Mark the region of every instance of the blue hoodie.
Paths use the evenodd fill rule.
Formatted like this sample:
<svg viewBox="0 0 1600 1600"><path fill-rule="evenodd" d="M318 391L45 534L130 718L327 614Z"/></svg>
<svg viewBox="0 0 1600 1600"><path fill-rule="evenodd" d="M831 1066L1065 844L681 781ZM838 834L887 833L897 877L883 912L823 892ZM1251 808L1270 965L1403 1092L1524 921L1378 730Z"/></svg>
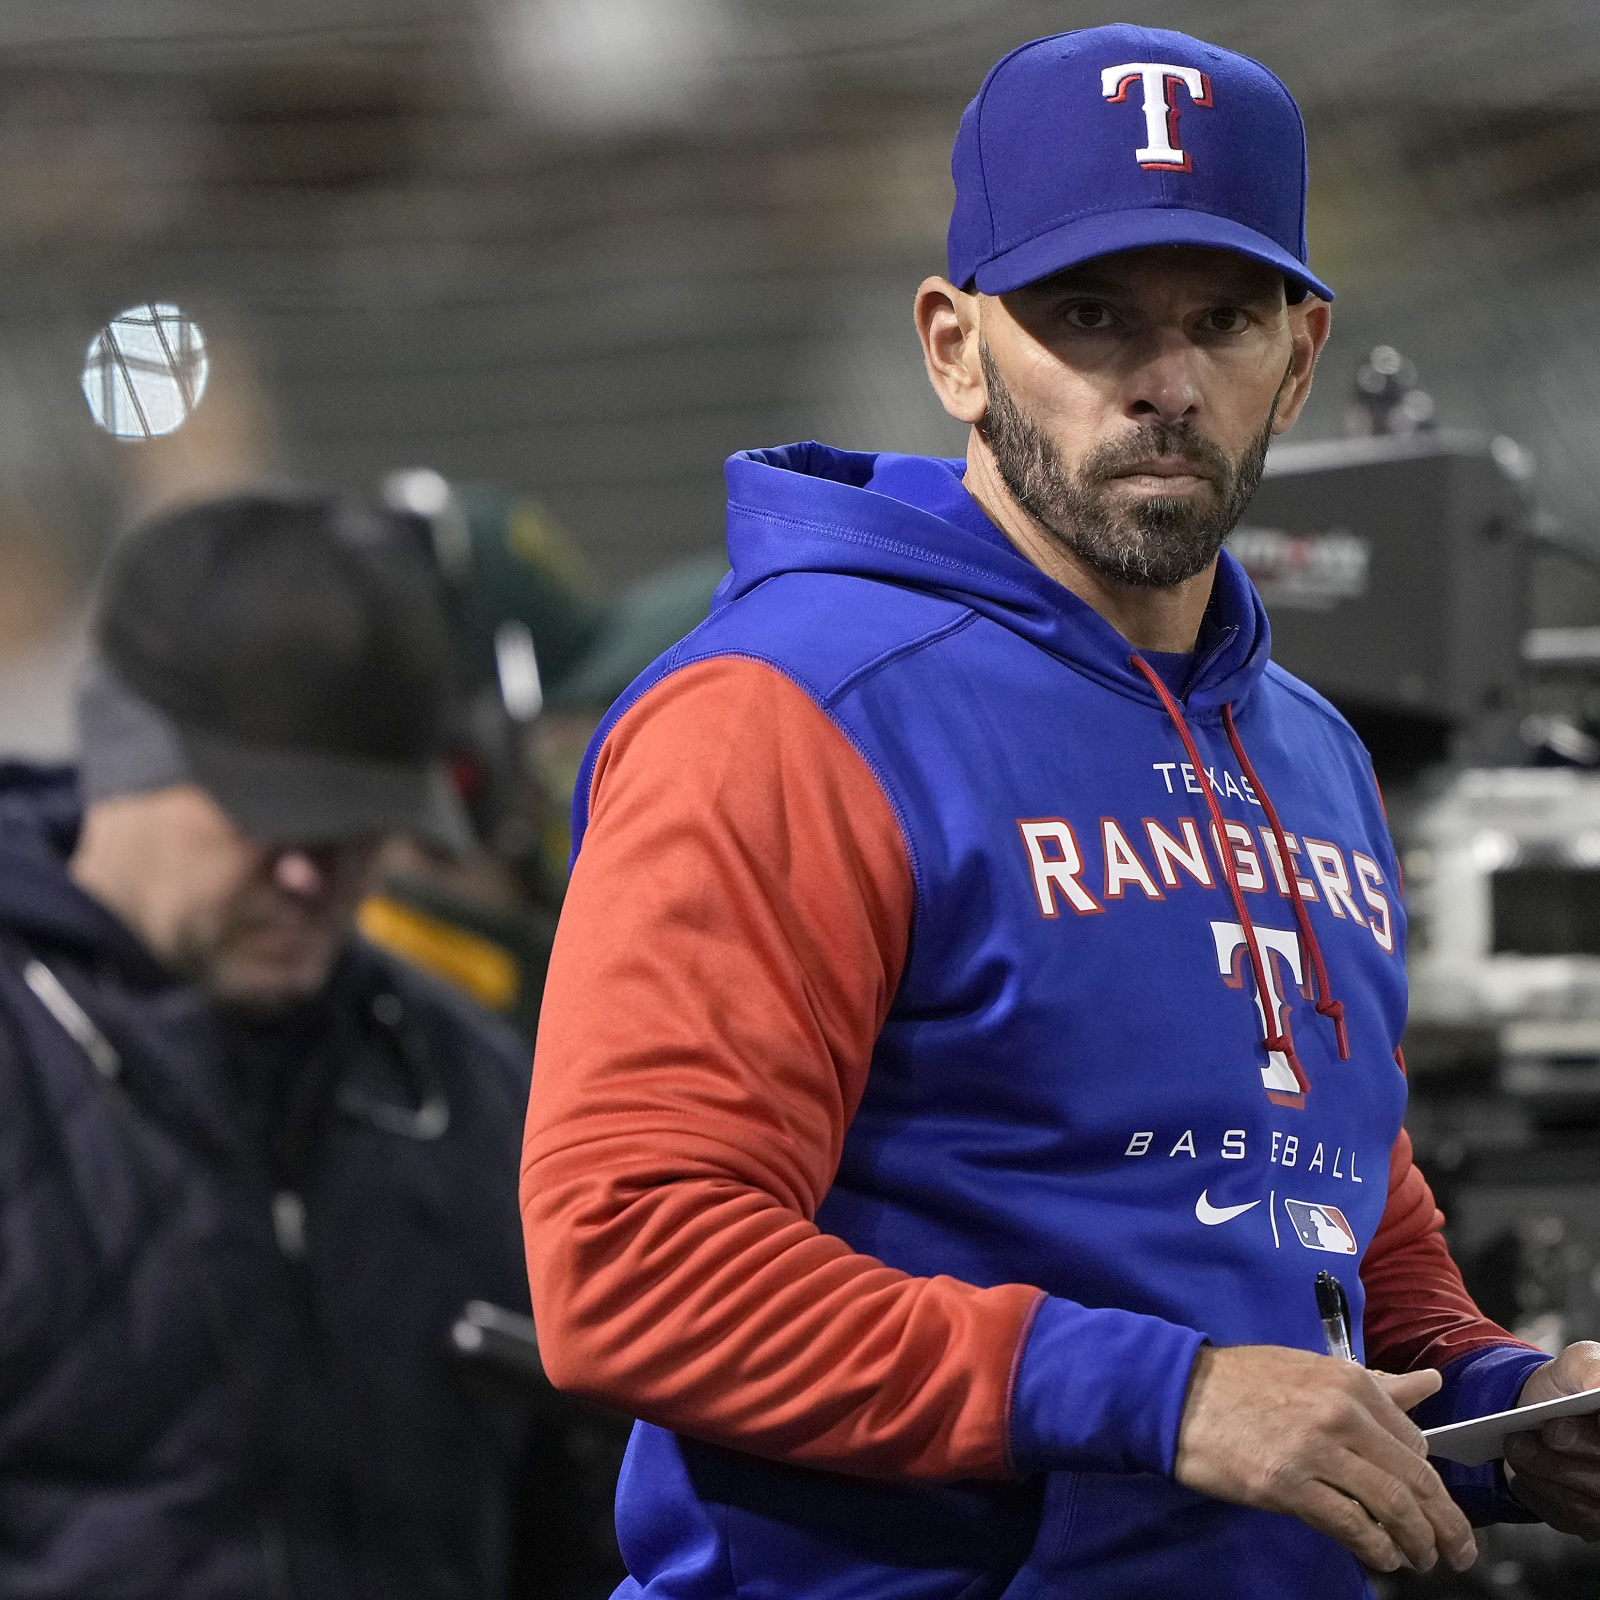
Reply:
<svg viewBox="0 0 1600 1600"><path fill-rule="evenodd" d="M766 663L802 687L868 762L900 823L916 891L909 956L818 1226L909 1274L1044 1289L1015 1378L1008 1445L1018 1484L884 1485L769 1463L640 1424L619 1487L619 1532L633 1578L622 1593L700 1600L742 1595L958 1597L1367 1594L1357 1561L1299 1521L1200 1497L1170 1477L1190 1369L1202 1340L1324 1349L1312 1282L1327 1267L1346 1287L1361 1351L1362 1260L1381 1220L1406 1091L1397 1052L1405 1017L1404 926L1397 865L1366 751L1330 704L1270 662L1267 618L1243 570L1224 553L1192 663L1142 663L1112 625L1018 555L960 486L962 463L845 453L809 444L737 455L728 466L730 572L708 621L641 677L601 724L576 791L573 834L580 850L594 765L612 727L652 686L689 664L730 655ZM1431 1420L1510 1403L1540 1355L1501 1342L1453 1369ZM1479 1473L1479 1513L1504 1508Z"/></svg>

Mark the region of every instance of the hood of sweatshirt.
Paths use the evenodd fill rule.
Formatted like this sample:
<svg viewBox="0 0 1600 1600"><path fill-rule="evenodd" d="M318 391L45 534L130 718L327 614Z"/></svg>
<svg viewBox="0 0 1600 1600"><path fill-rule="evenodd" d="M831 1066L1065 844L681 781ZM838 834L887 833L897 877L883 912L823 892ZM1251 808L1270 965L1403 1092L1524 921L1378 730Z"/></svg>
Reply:
<svg viewBox="0 0 1600 1600"><path fill-rule="evenodd" d="M169 987L174 981L121 919L76 884L65 870L81 827L82 804L74 769L0 762L0 938L8 937L30 950L50 948L95 965L115 967L123 981L141 989Z"/></svg>
<svg viewBox="0 0 1600 1600"><path fill-rule="evenodd" d="M824 572L855 575L922 589L959 601L1124 696L1155 707L1161 704L1148 679L1130 663L1135 648L1097 612L1022 556L988 520L962 485L963 460L851 452L807 442L737 454L728 461L728 548L732 570L717 595L718 606L785 572ZM1243 568L1225 551L1220 554L1214 586L1181 702L1192 712L1243 701L1267 667L1271 632L1263 606Z"/></svg>

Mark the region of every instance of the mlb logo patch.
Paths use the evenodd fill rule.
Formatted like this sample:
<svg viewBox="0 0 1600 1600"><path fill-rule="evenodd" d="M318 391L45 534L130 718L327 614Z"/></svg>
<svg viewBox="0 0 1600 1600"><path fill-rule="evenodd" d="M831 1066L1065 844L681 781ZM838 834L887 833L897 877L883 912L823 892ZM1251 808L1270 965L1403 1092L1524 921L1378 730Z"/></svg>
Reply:
<svg viewBox="0 0 1600 1600"><path fill-rule="evenodd" d="M1326 1204L1317 1204L1285 1198L1284 1205L1302 1244L1309 1249L1354 1256L1359 1249L1352 1227L1338 1207Z"/></svg>

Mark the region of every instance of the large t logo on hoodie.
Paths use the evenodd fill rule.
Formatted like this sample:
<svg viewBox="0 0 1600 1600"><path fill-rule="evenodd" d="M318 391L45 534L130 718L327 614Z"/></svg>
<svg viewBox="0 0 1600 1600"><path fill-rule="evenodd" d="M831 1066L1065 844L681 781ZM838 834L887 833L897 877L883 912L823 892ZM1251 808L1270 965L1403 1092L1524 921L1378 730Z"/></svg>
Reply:
<svg viewBox="0 0 1600 1600"><path fill-rule="evenodd" d="M1310 995L1303 983L1303 966L1298 933L1253 925L1274 1010L1269 1020L1262 995L1254 996L1266 1036L1281 1034L1288 1002L1277 957L1287 963L1295 984L1309 1000ZM1241 988L1251 970L1245 933L1239 922L1211 922L1219 969L1229 988ZM1269 1051L1267 1066L1260 1069L1264 1087L1274 1101L1293 1096L1293 1104L1301 1105L1305 1091L1283 1052Z"/></svg>

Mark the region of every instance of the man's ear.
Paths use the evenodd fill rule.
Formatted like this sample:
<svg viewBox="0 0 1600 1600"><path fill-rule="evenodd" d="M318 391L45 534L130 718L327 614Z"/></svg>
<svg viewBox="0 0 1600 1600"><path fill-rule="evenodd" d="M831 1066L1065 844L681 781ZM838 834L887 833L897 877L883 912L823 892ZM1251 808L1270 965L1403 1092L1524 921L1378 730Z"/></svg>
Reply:
<svg viewBox="0 0 1600 1600"><path fill-rule="evenodd" d="M1273 423L1273 432L1278 435L1288 430L1297 419L1309 395L1316 361L1328 337L1331 323L1331 308L1329 303L1309 294L1304 301L1286 308L1293 342L1291 362L1280 391L1278 408Z"/></svg>
<svg viewBox="0 0 1600 1600"><path fill-rule="evenodd" d="M941 277L930 277L920 285L915 302L915 319L923 347L928 377L946 412L960 422L975 426L985 415L988 397L980 359L979 296L962 290Z"/></svg>

